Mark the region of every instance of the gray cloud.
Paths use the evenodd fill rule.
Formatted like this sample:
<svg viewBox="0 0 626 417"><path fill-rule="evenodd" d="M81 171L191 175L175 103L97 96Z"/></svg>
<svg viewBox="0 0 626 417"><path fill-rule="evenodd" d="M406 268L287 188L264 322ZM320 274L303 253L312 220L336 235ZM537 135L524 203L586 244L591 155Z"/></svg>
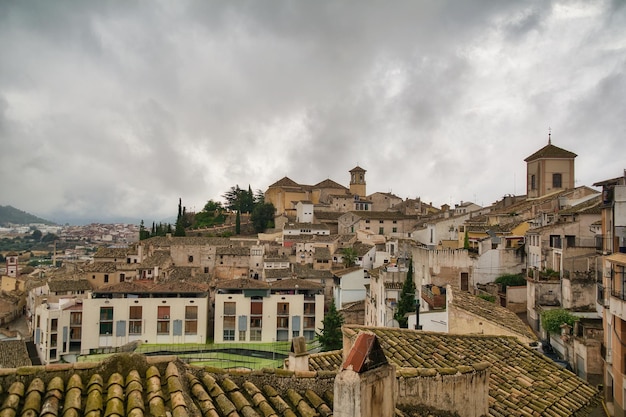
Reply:
<svg viewBox="0 0 626 417"><path fill-rule="evenodd" d="M243 1L233 2L21 2L0 4L0 134L0 180L2 203L55 219L105 219L128 218L158 220L175 214L179 196L190 209L200 209L208 199L217 199L234 184L260 190L284 176L310 185L327 178L348 185L348 170L358 164L368 170L368 191L392 191L402 197L419 197L437 204L473 200L486 205L509 193L524 193L524 158L546 144L548 127L552 127L554 143L576 153L579 186L621 174L620 158L616 158L623 136L626 11L621 2L474 1L338 2Z"/></svg>

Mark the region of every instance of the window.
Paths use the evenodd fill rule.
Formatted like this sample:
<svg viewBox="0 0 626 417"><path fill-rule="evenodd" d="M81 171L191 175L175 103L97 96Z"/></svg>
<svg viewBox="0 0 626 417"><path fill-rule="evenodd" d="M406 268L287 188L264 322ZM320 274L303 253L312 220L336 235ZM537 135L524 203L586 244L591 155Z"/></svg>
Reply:
<svg viewBox="0 0 626 417"><path fill-rule="evenodd" d="M552 182L553 188L562 188L562 174L558 173L554 173L553 176L553 180Z"/></svg>
<svg viewBox="0 0 626 417"><path fill-rule="evenodd" d="M245 341L246 339L246 331L244 330L240 330L239 333L239 341Z"/></svg>
<svg viewBox="0 0 626 417"><path fill-rule="evenodd" d="M109 276L108 274L104 274L104 283L108 283L109 281Z"/></svg>
<svg viewBox="0 0 626 417"><path fill-rule="evenodd" d="M379 224L384 224L384 220L379 220Z"/></svg>
<svg viewBox="0 0 626 417"><path fill-rule="evenodd" d="M113 307L100 307L100 324L99 335L108 335L112 334L113 322Z"/></svg>
<svg viewBox="0 0 626 417"><path fill-rule="evenodd" d="M236 320L235 316L224 316L223 321L223 333L224 337L223 337L225 341L234 341L235 339L235 326Z"/></svg>
<svg viewBox="0 0 626 417"><path fill-rule="evenodd" d="M188 257L188 262L191 263L192 263L194 258L192 257L194 256L190 255Z"/></svg>
<svg viewBox="0 0 626 417"><path fill-rule="evenodd" d="M315 329L315 317L304 317L303 324L304 329Z"/></svg>
<svg viewBox="0 0 626 417"><path fill-rule="evenodd" d="M55 319L51 319L51 330L52 332L57 331L58 327L58 319L54 318Z"/></svg>
<svg viewBox="0 0 626 417"><path fill-rule="evenodd" d="M393 227L392 230L393 233L397 233L397 227Z"/></svg>
<svg viewBox="0 0 626 417"><path fill-rule="evenodd" d="M365 220L365 223L369 224L370 222L370 220Z"/></svg>
<svg viewBox="0 0 626 417"><path fill-rule="evenodd" d="M277 315L289 315L289 303L278 303L277 308Z"/></svg>
<svg viewBox="0 0 626 417"><path fill-rule="evenodd" d="M382 235L383 233L384 235L384 227L379 227L379 229L378 233Z"/></svg>
<svg viewBox="0 0 626 417"><path fill-rule="evenodd" d="M276 327L279 328L285 329L289 327L289 317L277 317Z"/></svg>
<svg viewBox="0 0 626 417"><path fill-rule="evenodd" d="M533 173L531 176L531 180L530 189L532 190L536 190L536 177Z"/></svg>
<svg viewBox="0 0 626 417"><path fill-rule="evenodd" d="M224 302L224 315L227 316L234 316L236 313L236 303L234 302Z"/></svg>
<svg viewBox="0 0 626 417"><path fill-rule="evenodd" d="M315 303L304 303L304 315L315 315Z"/></svg>
<svg viewBox="0 0 626 417"><path fill-rule="evenodd" d="M125 278L125 274L123 273L120 274L119 282L124 282Z"/></svg>
<svg viewBox="0 0 626 417"><path fill-rule="evenodd" d="M185 334L197 334L197 330L198 306L185 306Z"/></svg>
<svg viewBox="0 0 626 417"><path fill-rule="evenodd" d="M74 312L70 313L70 325L81 325L82 323L82 312Z"/></svg>
<svg viewBox="0 0 626 417"><path fill-rule="evenodd" d="M75 340L80 341L82 332L81 331L81 327L70 327L70 340Z"/></svg>
<svg viewBox="0 0 626 417"><path fill-rule="evenodd" d="M130 306L129 311L129 334L142 334L142 306Z"/></svg>
<svg viewBox="0 0 626 417"><path fill-rule="evenodd" d="M157 334L169 334L170 330L170 306L158 306L157 315Z"/></svg>

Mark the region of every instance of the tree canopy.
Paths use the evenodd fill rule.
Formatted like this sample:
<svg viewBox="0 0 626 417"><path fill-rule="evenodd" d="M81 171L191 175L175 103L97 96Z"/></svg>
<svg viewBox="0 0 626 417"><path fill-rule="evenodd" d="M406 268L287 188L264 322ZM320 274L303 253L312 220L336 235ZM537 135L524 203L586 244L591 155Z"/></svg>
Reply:
<svg viewBox="0 0 626 417"><path fill-rule="evenodd" d="M541 313L541 324L544 329L549 333L554 334L559 334L561 331L561 325L566 324L573 327L578 318L571 313L567 310L563 309L555 309L551 310L546 310Z"/></svg>
<svg viewBox="0 0 626 417"><path fill-rule="evenodd" d="M256 203L251 215L251 220L255 230L258 234L269 228L274 227L274 219L275 209L272 203Z"/></svg>
<svg viewBox="0 0 626 417"><path fill-rule="evenodd" d="M337 310L333 299L329 307L329 311L325 315L323 322L323 327L317 335L317 338L321 345L321 350L326 351L337 350L343 348L343 337L341 327L344 322L344 318Z"/></svg>
<svg viewBox="0 0 626 417"><path fill-rule="evenodd" d="M348 268L355 265L356 264L357 256L356 250L352 247L347 247L342 249L342 257L343 263L346 268Z"/></svg>
<svg viewBox="0 0 626 417"><path fill-rule="evenodd" d="M409 260L409 264L407 274L400 296L397 306L397 309L394 317L398 322L401 328L408 328L408 318L405 314L415 311L415 292L416 288L413 279L413 273L412 260Z"/></svg>

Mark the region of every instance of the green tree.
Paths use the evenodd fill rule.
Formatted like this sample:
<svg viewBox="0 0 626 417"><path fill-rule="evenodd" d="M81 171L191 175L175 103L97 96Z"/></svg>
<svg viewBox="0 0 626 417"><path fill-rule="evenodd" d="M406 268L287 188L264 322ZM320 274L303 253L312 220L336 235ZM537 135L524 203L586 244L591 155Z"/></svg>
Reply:
<svg viewBox="0 0 626 417"><path fill-rule="evenodd" d="M274 227L274 219L275 209L272 203L256 203L251 215L251 220L253 224L254 228L257 233L260 233L269 228Z"/></svg>
<svg viewBox="0 0 626 417"><path fill-rule="evenodd" d="M144 240L149 238L150 236L150 232L145 228L143 218L140 223L139 232L139 240Z"/></svg>
<svg viewBox="0 0 626 417"><path fill-rule="evenodd" d="M546 310L541 313L541 324L544 329L550 334L560 334L561 330L561 325L566 324L573 327L575 322L579 319L567 310L563 309L554 309L552 310Z"/></svg>
<svg viewBox="0 0 626 417"><path fill-rule="evenodd" d="M468 249L470 248L469 239L468 230L466 225L465 229L464 240L464 249Z"/></svg>
<svg viewBox="0 0 626 417"><path fill-rule="evenodd" d="M174 236L184 236L186 235L185 230L185 214L184 210L182 206L182 200L183 199L179 198L178 213L175 228Z"/></svg>
<svg viewBox="0 0 626 417"><path fill-rule="evenodd" d="M32 233L31 237L35 240L37 241L41 241L43 235L41 231L39 229L35 229Z"/></svg>
<svg viewBox="0 0 626 417"><path fill-rule="evenodd" d="M398 322L401 328L408 328L408 319L405 314L415 311L415 292L416 288L413 279L413 272L412 261L410 258L407 274L400 296L397 306L397 309L394 317Z"/></svg>
<svg viewBox="0 0 626 417"><path fill-rule="evenodd" d="M525 286L527 283L526 279L520 274L506 274L496 278L495 283L500 284L505 288L509 286Z"/></svg>
<svg viewBox="0 0 626 417"><path fill-rule="evenodd" d="M333 299L325 316L322 322L323 323L323 327L317 335L317 338L321 345L321 350L326 351L337 350L343 348L343 337L341 327L344 322L344 317L336 310L334 299Z"/></svg>
<svg viewBox="0 0 626 417"><path fill-rule="evenodd" d="M59 237L56 235L52 233L48 233L40 240L43 242L52 242L56 240L59 240Z"/></svg>
<svg viewBox="0 0 626 417"><path fill-rule="evenodd" d="M357 256L356 250L352 247L347 247L342 249L342 257L343 263L346 268L348 268L355 265L356 264Z"/></svg>
<svg viewBox="0 0 626 417"><path fill-rule="evenodd" d="M241 225L240 212L241 211L237 210L236 215L235 230L235 234L238 235L241 233Z"/></svg>

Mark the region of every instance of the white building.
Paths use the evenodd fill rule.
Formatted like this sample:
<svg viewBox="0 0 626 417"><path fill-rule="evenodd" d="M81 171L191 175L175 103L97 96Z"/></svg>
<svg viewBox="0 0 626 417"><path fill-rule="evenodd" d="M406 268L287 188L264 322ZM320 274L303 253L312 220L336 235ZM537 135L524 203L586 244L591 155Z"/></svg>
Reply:
<svg viewBox="0 0 626 417"><path fill-rule="evenodd" d="M61 361L74 362L81 350L82 334L82 316L83 304L81 299L51 297L50 301L46 299L36 307L33 315L34 331L34 343L37 349L38 356L43 364Z"/></svg>
<svg viewBox="0 0 626 417"><path fill-rule="evenodd" d="M270 283L246 279L233 279L220 284L215 295L215 324L214 339L215 343L238 342L236 343L286 341L298 336L303 336L308 340L313 340L317 330L323 327L322 321L324 316L324 298L322 285L308 280L300 279L284 279Z"/></svg>
<svg viewBox="0 0 626 417"><path fill-rule="evenodd" d="M208 299L208 286L204 284L184 282L175 282L159 284L150 283L126 282L98 289L84 302L83 331L81 353L85 354L117 348L131 342L140 340L145 343L175 344L186 343L205 343L207 335Z"/></svg>

